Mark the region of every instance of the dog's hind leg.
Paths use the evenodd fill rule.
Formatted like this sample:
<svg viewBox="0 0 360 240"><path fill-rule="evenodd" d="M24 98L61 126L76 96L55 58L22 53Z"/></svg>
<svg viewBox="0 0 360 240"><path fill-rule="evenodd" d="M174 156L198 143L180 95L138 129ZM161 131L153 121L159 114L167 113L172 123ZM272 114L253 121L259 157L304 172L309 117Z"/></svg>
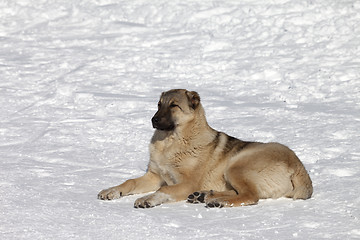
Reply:
<svg viewBox="0 0 360 240"><path fill-rule="evenodd" d="M257 204L258 200L259 200L255 195L251 194L246 194L227 196L221 196L221 192L212 196L211 194L207 196L206 201L205 199L206 206L210 208L217 207L231 207L244 206Z"/></svg>
<svg viewBox="0 0 360 240"><path fill-rule="evenodd" d="M220 192L216 192L212 191L206 195L205 200L207 207L231 207L251 205L257 204L259 197L255 185L251 183L251 181L242 174L240 169L235 167L228 169L226 174L226 178L229 184L234 189L230 191Z"/></svg>
<svg viewBox="0 0 360 240"><path fill-rule="evenodd" d="M210 191L210 193L206 195L205 200L205 202L206 206L211 208L214 207L229 207L244 206L257 204L259 200L259 198L255 192L251 191L249 187L244 183L243 183L241 188L241 192L234 191L220 192L216 192Z"/></svg>

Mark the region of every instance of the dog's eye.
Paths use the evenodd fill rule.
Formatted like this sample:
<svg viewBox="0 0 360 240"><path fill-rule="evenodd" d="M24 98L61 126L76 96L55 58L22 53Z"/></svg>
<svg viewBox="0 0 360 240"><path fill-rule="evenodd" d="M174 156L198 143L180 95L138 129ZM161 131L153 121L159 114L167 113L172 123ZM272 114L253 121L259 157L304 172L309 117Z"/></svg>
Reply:
<svg viewBox="0 0 360 240"><path fill-rule="evenodd" d="M158 102L158 108L162 107L161 106L161 102Z"/></svg>
<svg viewBox="0 0 360 240"><path fill-rule="evenodd" d="M174 103L171 103L170 106L170 108L174 108L179 106L178 105Z"/></svg>

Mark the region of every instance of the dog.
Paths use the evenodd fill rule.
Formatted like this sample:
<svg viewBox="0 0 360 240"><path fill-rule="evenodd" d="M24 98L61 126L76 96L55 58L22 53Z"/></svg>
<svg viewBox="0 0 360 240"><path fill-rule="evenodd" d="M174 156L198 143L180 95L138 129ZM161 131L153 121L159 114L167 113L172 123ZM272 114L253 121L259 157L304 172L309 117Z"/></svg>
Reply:
<svg viewBox="0 0 360 240"><path fill-rule="evenodd" d="M260 199L287 197L295 199L307 199L311 197L313 192L312 182L304 166L294 152L284 145L277 143L266 143L243 141L213 129L208 125L198 92L181 89L174 89L161 94L158 104L158 110L152 118L152 125L156 129L150 143L150 159L147 171L142 177L128 180L120 185L103 190L98 194L98 198L104 200L110 200L129 195L150 192L155 192L137 199L134 204L134 208L149 208L166 203L186 200L190 203L205 203L207 207L233 207L257 204Z"/></svg>

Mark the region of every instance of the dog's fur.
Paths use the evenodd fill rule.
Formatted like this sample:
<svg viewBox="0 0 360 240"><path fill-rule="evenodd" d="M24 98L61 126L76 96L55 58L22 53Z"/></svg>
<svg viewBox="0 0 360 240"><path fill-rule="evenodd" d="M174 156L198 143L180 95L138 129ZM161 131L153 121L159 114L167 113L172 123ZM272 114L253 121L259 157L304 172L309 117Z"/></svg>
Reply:
<svg viewBox="0 0 360 240"><path fill-rule="evenodd" d="M278 143L268 143L248 142L237 139L212 129L207 123L198 93L181 89L176 89L162 93L158 106L158 110L152 119L153 126L156 130L151 140L150 149L150 160L146 174L138 178L128 180L122 184L102 191L98 194L98 199L109 200L133 194L155 191L154 193L145 196L136 200L134 204L135 208L149 208L165 203L186 200L191 203L204 203L209 207L225 207L249 205L256 204L260 199L286 197L297 199L307 199L311 197L313 189L311 180L303 165L293 151L285 146Z"/></svg>

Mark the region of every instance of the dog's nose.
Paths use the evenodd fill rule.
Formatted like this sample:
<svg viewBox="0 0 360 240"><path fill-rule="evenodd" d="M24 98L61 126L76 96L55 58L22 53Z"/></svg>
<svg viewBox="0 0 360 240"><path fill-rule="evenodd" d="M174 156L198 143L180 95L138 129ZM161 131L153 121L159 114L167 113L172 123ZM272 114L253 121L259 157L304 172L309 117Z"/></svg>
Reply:
<svg viewBox="0 0 360 240"><path fill-rule="evenodd" d="M152 124L154 128L157 128L160 121L160 118L156 117L153 117L151 121L152 121Z"/></svg>
<svg viewBox="0 0 360 240"><path fill-rule="evenodd" d="M158 117L153 117L152 120L153 125L154 124L159 123L159 121L160 121Z"/></svg>

